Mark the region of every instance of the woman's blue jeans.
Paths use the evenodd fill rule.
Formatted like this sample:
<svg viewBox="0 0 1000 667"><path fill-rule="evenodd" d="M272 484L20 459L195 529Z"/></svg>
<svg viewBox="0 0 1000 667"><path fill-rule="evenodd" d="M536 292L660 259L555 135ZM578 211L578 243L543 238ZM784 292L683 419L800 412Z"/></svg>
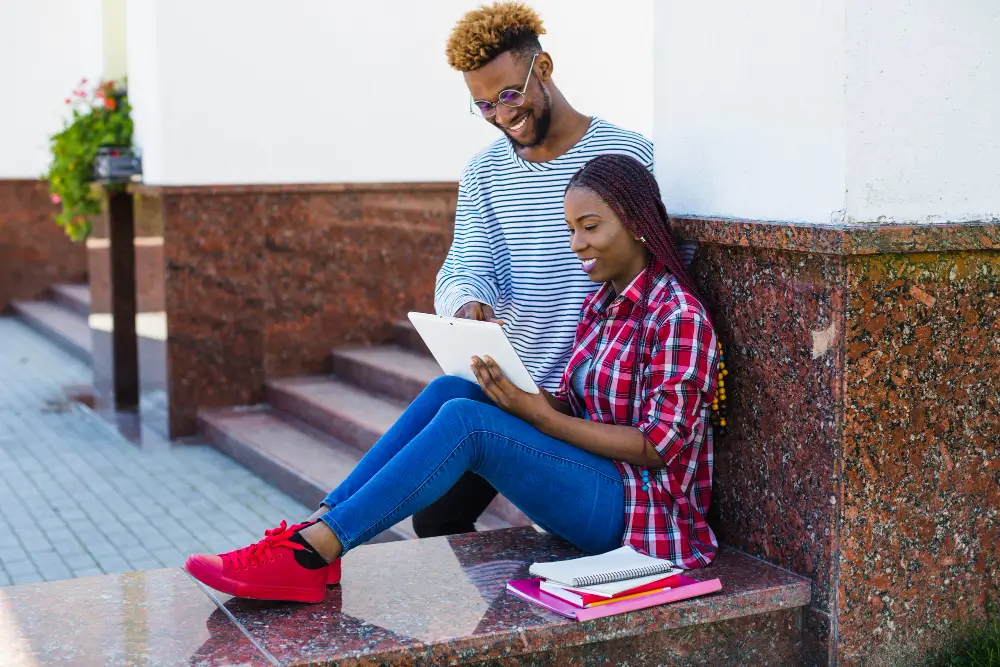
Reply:
<svg viewBox="0 0 1000 667"><path fill-rule="evenodd" d="M332 509L320 518L336 533L346 552L420 510L444 495L467 470L484 477L534 522L589 552L604 552L620 546L625 528L623 483L614 462L545 435L527 423L495 407L476 384L446 375L432 382L356 466L354 470L323 502Z"/></svg>

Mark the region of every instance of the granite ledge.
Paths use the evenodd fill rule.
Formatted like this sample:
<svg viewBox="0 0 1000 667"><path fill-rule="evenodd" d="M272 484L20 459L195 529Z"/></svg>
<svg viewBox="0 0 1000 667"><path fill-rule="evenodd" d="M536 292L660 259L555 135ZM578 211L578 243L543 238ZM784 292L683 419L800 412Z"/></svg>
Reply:
<svg viewBox="0 0 1000 667"><path fill-rule="evenodd" d="M732 549L723 549L712 566L687 573L699 580L720 578L724 590L713 595L583 623L574 622L522 600L504 590L507 580L526 577L531 562L577 557L582 553L560 539L523 527L465 535L371 545L359 549L345 557L343 586L331 589L326 602L308 606L273 605L233 599L223 603L226 610L260 646L282 664L369 664L418 665L461 664L510 658L614 640L637 638L654 633L781 611L797 611L810 604L811 581Z"/></svg>
<svg viewBox="0 0 1000 667"><path fill-rule="evenodd" d="M1000 250L1000 220L959 223L948 223L915 225L882 223L834 225L705 217L671 216L671 222L675 232L680 238L716 245L767 248L791 251L844 256L901 253L940 252L974 250Z"/></svg>
<svg viewBox="0 0 1000 667"><path fill-rule="evenodd" d="M0 588L0 618L17 644L16 662L27 664L91 664L112 657L114 662L148 661L160 664L262 664L419 665L466 664L540 654L723 621L798 611L810 602L810 581L732 549L723 549L711 567L689 572L694 579L721 578L724 590L709 596L584 623L575 623L520 599L504 590L508 579L526 577L530 562L575 557L581 553L561 539L525 527L441 538L367 545L345 557L343 585L331 588L325 601L314 605L263 602L231 598L207 590L178 569L172 569Z"/></svg>
<svg viewBox="0 0 1000 667"><path fill-rule="evenodd" d="M355 193L372 192L377 193L398 192L457 193L458 183L453 181L440 182L373 182L351 183L342 182L324 183L258 184L222 184L166 186L162 185L129 184L129 192L138 195L156 197L179 195L228 195L251 194L305 194L328 193Z"/></svg>

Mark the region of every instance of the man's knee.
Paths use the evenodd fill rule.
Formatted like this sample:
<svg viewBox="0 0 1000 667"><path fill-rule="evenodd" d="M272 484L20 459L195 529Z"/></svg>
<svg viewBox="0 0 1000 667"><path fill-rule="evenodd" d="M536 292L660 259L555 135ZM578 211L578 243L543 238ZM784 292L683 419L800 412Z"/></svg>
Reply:
<svg viewBox="0 0 1000 667"><path fill-rule="evenodd" d="M485 479L467 471L443 496L423 510L413 515L413 526L418 537L433 537L471 532L475 531L475 522L498 493Z"/></svg>
<svg viewBox="0 0 1000 667"><path fill-rule="evenodd" d="M474 521L447 516L441 516L433 506L417 512L412 518L413 528L417 537L422 538L445 536L475 531Z"/></svg>

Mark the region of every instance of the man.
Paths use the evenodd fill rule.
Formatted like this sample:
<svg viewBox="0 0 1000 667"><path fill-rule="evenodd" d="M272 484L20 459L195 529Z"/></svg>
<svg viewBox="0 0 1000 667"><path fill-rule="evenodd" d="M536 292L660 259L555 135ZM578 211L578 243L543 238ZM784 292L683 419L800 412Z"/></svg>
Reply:
<svg viewBox="0 0 1000 667"><path fill-rule="evenodd" d="M452 31L447 47L448 64L462 72L471 95L470 108L505 135L471 160L461 178L453 244L436 280L435 305L438 314L479 320L502 321L512 344L538 384L554 392L567 361L583 299L596 289L570 249L563 211L563 194L570 177L589 160L606 152L631 155L652 170L653 146L641 136L574 110L553 81L553 58L540 47L539 36L546 32L536 12L517 2L501 2L467 13ZM483 479L469 472L442 498L412 518L418 536L426 537L474 531L474 523L498 493Z"/></svg>

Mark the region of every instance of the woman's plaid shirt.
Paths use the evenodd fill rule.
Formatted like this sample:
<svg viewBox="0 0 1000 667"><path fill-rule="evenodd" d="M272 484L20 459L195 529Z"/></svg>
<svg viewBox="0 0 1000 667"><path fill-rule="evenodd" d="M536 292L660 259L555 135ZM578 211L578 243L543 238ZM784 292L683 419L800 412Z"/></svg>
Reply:
<svg viewBox="0 0 1000 667"><path fill-rule="evenodd" d="M643 271L621 295L616 295L609 282L585 300L571 358L555 396L570 403L576 415L609 424L636 425L667 464L661 469L648 471L648 484L643 483L643 467L615 461L625 484L626 530L622 541L649 555L670 560L680 567L691 568L710 564L717 550L717 541L706 520L712 485L713 445L709 414L718 371L717 339L709 317L700 302L674 279L665 268L659 265ZM593 360L586 378L586 395L583 401L569 388L572 373L589 359ZM638 385L633 406L627 406L634 363ZM651 280L645 313L638 313L647 280ZM642 340L637 349L636 332L641 316L644 321Z"/></svg>

